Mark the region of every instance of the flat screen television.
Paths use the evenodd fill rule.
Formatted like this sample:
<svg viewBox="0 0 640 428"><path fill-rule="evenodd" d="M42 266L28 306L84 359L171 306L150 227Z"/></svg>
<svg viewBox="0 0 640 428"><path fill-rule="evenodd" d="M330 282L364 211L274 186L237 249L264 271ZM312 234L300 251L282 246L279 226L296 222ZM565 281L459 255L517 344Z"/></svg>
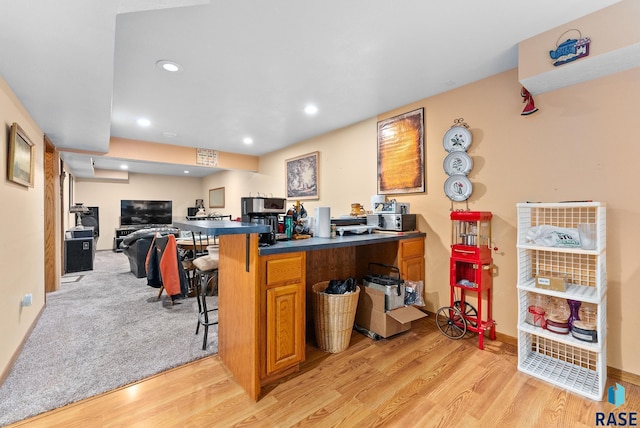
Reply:
<svg viewBox="0 0 640 428"><path fill-rule="evenodd" d="M121 226L156 225L167 225L172 223L172 201L140 200L121 200L121 209L120 222Z"/></svg>

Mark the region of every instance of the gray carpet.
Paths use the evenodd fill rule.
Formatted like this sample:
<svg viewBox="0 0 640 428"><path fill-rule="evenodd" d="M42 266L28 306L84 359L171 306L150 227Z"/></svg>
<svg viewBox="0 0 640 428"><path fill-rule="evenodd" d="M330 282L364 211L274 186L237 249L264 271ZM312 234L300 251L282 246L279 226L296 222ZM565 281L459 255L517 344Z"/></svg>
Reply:
<svg viewBox="0 0 640 428"><path fill-rule="evenodd" d="M47 303L42 315L5 381L0 387L0 425L5 425L136 381L148 376L217 352L217 326L210 327L207 350L202 351L203 331L195 335L197 320L197 304L195 298L188 298L173 306L164 292L161 300L157 300L158 289L146 286L146 278L137 278L130 272L127 256L109 251L98 251L95 258L94 270L65 275L58 291L47 294ZM210 306L216 304L217 297L210 297L207 301Z"/></svg>

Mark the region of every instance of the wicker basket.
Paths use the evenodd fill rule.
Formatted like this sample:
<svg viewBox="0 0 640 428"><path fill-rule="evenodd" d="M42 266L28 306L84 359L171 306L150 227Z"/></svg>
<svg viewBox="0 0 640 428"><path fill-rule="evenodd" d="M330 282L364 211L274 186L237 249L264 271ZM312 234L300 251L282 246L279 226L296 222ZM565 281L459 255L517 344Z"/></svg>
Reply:
<svg viewBox="0 0 640 428"><path fill-rule="evenodd" d="M360 289L357 286L355 292L346 294L325 294L324 291L327 287L330 281L324 281L312 285L313 295L313 304L315 331L318 348L326 352L335 353L342 352L348 348L354 323Z"/></svg>

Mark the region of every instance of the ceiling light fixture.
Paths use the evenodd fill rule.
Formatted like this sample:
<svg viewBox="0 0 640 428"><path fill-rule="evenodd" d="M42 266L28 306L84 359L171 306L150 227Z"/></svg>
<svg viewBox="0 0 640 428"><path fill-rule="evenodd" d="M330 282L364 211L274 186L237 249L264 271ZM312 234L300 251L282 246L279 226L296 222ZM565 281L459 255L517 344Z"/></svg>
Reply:
<svg viewBox="0 0 640 428"><path fill-rule="evenodd" d="M139 118L137 121L137 123L139 126L146 127L150 126L151 124L150 120L146 118Z"/></svg>
<svg viewBox="0 0 640 428"><path fill-rule="evenodd" d="M159 68L165 71L172 72L178 72L183 70L183 67L179 64L173 61L169 60L160 60L156 62L156 64Z"/></svg>
<svg viewBox="0 0 640 428"><path fill-rule="evenodd" d="M124 164L123 163L120 167L121 169L126 170L128 169L128 165Z"/></svg>
<svg viewBox="0 0 640 428"><path fill-rule="evenodd" d="M189 171L187 170L184 171L185 174L189 174Z"/></svg>
<svg viewBox="0 0 640 428"><path fill-rule="evenodd" d="M249 145L253 143L253 139L249 137L245 137L243 140L244 144L245 144Z"/></svg>
<svg viewBox="0 0 640 428"><path fill-rule="evenodd" d="M177 133L165 131L164 133L163 131L163 136L168 138L172 138L177 137Z"/></svg>
<svg viewBox="0 0 640 428"><path fill-rule="evenodd" d="M304 112L308 115L314 115L318 112L318 108L314 105L308 105L304 108Z"/></svg>

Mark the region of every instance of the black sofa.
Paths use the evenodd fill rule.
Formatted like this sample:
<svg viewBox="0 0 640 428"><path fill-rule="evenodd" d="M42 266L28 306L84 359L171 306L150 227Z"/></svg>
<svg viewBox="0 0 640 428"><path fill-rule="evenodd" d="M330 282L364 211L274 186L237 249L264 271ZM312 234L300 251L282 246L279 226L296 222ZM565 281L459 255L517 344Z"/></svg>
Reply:
<svg viewBox="0 0 640 428"><path fill-rule="evenodd" d="M179 234L179 229L171 227L158 227L154 228L140 229L125 236L120 244L120 247L128 258L131 272L139 279L147 276L145 264L147 255L153 238L157 232L163 235L173 234L177 237Z"/></svg>

